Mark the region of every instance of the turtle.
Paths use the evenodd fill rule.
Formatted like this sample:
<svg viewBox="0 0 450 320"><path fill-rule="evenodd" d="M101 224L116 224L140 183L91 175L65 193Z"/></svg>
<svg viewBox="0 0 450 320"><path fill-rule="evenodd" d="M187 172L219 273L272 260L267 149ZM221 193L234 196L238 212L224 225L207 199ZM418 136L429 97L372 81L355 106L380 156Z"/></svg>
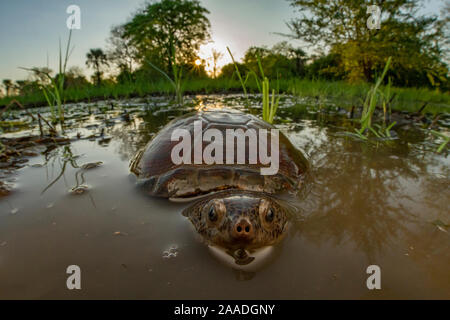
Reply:
<svg viewBox="0 0 450 320"><path fill-rule="evenodd" d="M177 118L168 123L144 148L137 152L130 164L130 170L137 178L137 183L149 196L167 198L173 201L189 201L193 203L181 212L189 219L196 231L208 246L221 249L234 259L235 265L246 265L254 260L253 254L258 250L272 247L282 239L288 227L289 209L279 196L283 194L296 195L304 186L309 164L303 152L296 148L285 135L279 132L279 167L277 173L272 175L261 175L261 168L267 167L260 159L252 163L237 161L238 143L234 143L234 162L229 164L223 151L223 160L207 164L186 161L179 163L173 161L172 151L179 142L172 137L175 130L182 129L194 136L191 141L191 159L195 157L195 123L201 123L202 135L209 129L214 129L225 137L227 128L243 134L250 129L258 130L263 129L270 133L275 127L253 115L234 109L222 109L203 109ZM249 158L250 137L245 142L245 156ZM201 139L202 151L210 142ZM266 152L272 150L269 145ZM259 134L256 139L262 139Z"/></svg>

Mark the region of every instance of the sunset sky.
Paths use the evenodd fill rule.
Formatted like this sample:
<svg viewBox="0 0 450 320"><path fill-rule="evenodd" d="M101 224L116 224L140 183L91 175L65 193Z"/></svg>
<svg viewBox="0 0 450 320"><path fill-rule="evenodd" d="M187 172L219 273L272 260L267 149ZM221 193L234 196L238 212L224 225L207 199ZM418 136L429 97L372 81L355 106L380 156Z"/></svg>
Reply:
<svg viewBox="0 0 450 320"><path fill-rule="evenodd" d="M81 30L74 30L73 41L75 48L69 60L69 66L78 66L83 68L88 76L91 72L85 69L85 58L87 51L91 48L106 48L106 42L111 26L126 22L131 16L146 1L140 0L23 0L5 1L1 0L0 5L0 39L1 43L0 58L0 80L8 78L13 80L24 79L28 76L27 72L17 67L47 66L47 54L50 68L56 70L58 55L58 41L60 37L64 46L68 35L66 24L67 17L66 8L71 4L77 4L81 9ZM212 34L213 42L201 49L201 57L207 59L210 55L213 47L225 54L220 64L228 63L230 59L226 53L226 46L230 47L236 58L240 59L247 48L253 45L271 45L286 39L273 33L279 32L288 33L286 22L296 15L286 0L201 0L200 2L211 12L209 16L212 26ZM422 12L439 14L440 9L444 2L439 0L425 0Z"/></svg>

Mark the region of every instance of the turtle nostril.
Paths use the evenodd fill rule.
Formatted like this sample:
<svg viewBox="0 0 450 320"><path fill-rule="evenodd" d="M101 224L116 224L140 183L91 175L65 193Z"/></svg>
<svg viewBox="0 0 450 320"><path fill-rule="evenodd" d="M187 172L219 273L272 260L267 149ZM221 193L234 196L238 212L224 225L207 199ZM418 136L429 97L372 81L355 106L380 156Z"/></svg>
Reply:
<svg viewBox="0 0 450 320"><path fill-rule="evenodd" d="M235 235L239 237L246 237L244 238L250 237L253 235L252 228L251 224L247 221L243 219L236 223L234 231Z"/></svg>

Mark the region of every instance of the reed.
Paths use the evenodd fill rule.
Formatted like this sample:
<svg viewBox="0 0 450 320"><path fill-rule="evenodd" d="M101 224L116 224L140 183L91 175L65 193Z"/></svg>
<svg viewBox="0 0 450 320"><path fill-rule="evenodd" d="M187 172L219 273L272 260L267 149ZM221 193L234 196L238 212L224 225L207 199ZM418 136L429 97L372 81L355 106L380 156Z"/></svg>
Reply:
<svg viewBox="0 0 450 320"><path fill-rule="evenodd" d="M390 80L384 90L380 89L381 84L389 68L391 61L391 57L389 57L385 65L382 75L378 77L375 83L369 90L364 101L362 113L360 121L361 127L359 130L355 129L356 137L364 140L368 140L369 134L373 134L377 138L391 138L390 131L396 123L396 121L386 126L386 122L388 113L388 109L391 98ZM379 101L383 108L384 116L383 125L376 124L372 125L372 119ZM354 133L347 133L353 137Z"/></svg>
<svg viewBox="0 0 450 320"><path fill-rule="evenodd" d="M248 98L246 85L246 81L244 82L241 74L237 64L231 52L231 51L228 46L226 48L230 55L236 70L236 73L238 77L242 87L245 97Z"/></svg>
<svg viewBox="0 0 450 320"><path fill-rule="evenodd" d="M62 53L61 41L59 41L59 55L58 74L54 77L51 76L50 71L45 71L36 67L32 68L21 68L32 72L36 75L49 81L49 85L42 84L41 89L47 103L51 110L52 122L54 123L58 122L57 119L54 106L57 106L59 121L62 125L64 121L64 115L65 93L64 85L67 65L72 50L70 48L72 33L72 29L70 29L64 57Z"/></svg>
<svg viewBox="0 0 450 320"><path fill-rule="evenodd" d="M437 153L441 153L446 146L449 142L450 141L450 137L440 132L434 130L430 130L431 133L437 137L442 139L443 141L439 146L436 151Z"/></svg>
<svg viewBox="0 0 450 320"><path fill-rule="evenodd" d="M325 105L328 100L342 107L349 108L354 105L361 103L361 97L365 97L370 87L368 83L352 84L341 81L331 81L312 79L301 79L297 78L287 79L280 78L276 83L275 89L282 94L292 94L306 100L313 107L317 101L322 101ZM156 81L148 80L139 80L135 82L110 84L98 87L91 84L79 87L69 87L64 89L64 98L66 103L72 102L89 101L102 98L112 99L116 97L120 98L143 97L150 94L155 95L165 95L174 93L174 86L164 77ZM450 109L450 94L426 88L398 88L391 85L390 90L391 102L386 104L387 123L390 110L396 110L416 112L426 103L426 113L448 113ZM187 92L191 94L230 93L243 93L242 85L235 72L231 78L219 77L215 79L190 79L182 83L183 95ZM0 107L6 107L14 98L27 107L48 105L43 92L39 90L25 95L13 96L0 98ZM247 77L243 77L248 94L262 92L261 83L257 82L253 73L249 73ZM387 89L381 85L380 90Z"/></svg>
<svg viewBox="0 0 450 320"><path fill-rule="evenodd" d="M252 75L255 80L258 90L262 96L262 114L263 120L271 124L272 124L277 111L280 99L279 90L279 85L277 94L273 88L271 97L270 94L270 83L269 79L265 76L260 57L257 54L258 65L259 71L261 75L261 79L254 71L249 71L246 76L244 81L237 64L233 56L228 46L227 49L231 57L236 70L236 73L238 77L245 95L248 104L247 83Z"/></svg>
<svg viewBox="0 0 450 320"><path fill-rule="evenodd" d="M165 72L159 68L150 61L146 60L147 63L166 78L172 86L174 90L176 102L181 105L183 103L182 80L182 68L177 66L176 59L176 55L175 48L172 44L171 52L172 51L171 55L171 59L172 71L174 79L171 79L169 75Z"/></svg>
<svg viewBox="0 0 450 320"><path fill-rule="evenodd" d="M391 56L387 61L382 74L377 80L374 86L373 85L367 94L364 104L360 122L361 122L361 128L359 131L360 134L364 134L369 130L373 132L374 131L371 125L372 123L372 118L377 104L380 99L385 101L385 97L379 88L388 70L391 62Z"/></svg>

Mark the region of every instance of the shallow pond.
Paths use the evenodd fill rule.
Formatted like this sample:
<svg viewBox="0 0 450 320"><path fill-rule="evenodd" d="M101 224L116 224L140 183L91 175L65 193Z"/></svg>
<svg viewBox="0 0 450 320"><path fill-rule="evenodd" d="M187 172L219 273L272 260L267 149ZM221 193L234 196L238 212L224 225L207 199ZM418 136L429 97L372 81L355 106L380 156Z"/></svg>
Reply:
<svg viewBox="0 0 450 320"><path fill-rule="evenodd" d="M201 96L190 98L185 107L177 107L160 98L73 105L67 109L65 134L72 139L71 143L52 147L32 158L21 168L2 175L2 179L13 187L11 195L0 198L0 298L49 298L236 299L299 299L334 298L348 299L397 298L450 298L449 161L447 149L437 154L438 140L424 131L422 122L404 121L395 126L396 140L373 143L361 142L342 133L356 126L345 111L330 104L324 109L313 108L292 98L284 98L275 123L310 160L311 172L307 192L291 204L298 209L288 234L276 248L272 259L254 273L233 270L214 257L197 239L188 220L180 214L186 204L151 198L139 192L129 171L130 160L170 119L206 106L244 109L242 96ZM81 290L68 290L66 269L70 264L81 267ZM378 265L381 270L381 290L367 290L368 265ZM40 133L38 127L4 134L3 138ZM81 165L100 161L101 165L84 171ZM438 120L442 130L448 130L448 117ZM247 112L261 114L256 103ZM34 110L48 117L47 109ZM168 257L166 250L174 246L173 253Z"/></svg>

